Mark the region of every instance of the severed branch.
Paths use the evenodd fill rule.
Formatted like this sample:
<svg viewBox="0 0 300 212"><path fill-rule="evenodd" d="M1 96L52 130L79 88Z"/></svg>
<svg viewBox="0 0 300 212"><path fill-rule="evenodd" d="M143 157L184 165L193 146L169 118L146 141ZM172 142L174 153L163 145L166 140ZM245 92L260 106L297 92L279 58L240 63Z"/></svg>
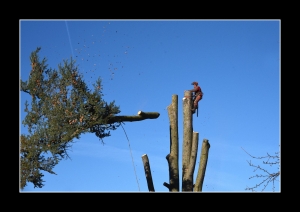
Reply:
<svg viewBox="0 0 300 212"><path fill-rule="evenodd" d="M152 178L151 172L150 165L147 154L143 154L145 155L142 155L142 159L144 167L147 183L149 192L155 192L155 191Z"/></svg>
<svg viewBox="0 0 300 212"><path fill-rule="evenodd" d="M114 116L108 117L107 124L111 124L117 122L126 122L141 121L147 119L155 119L159 117L160 115L160 113L156 112L148 112L138 111L138 115L134 116Z"/></svg>

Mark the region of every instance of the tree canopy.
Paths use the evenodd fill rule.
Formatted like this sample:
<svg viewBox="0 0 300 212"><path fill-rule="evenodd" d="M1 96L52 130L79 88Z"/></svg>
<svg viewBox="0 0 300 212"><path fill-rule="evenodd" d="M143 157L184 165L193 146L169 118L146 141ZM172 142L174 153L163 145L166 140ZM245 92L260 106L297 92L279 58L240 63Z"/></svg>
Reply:
<svg viewBox="0 0 300 212"><path fill-rule="evenodd" d="M116 106L114 101L108 103L103 100L101 77L95 82L93 90L88 87L78 69L73 59L65 60L58 66L58 70L48 68L46 57L42 61L39 57L40 46L30 54L31 69L29 78L26 82L21 79L20 90L31 96L31 104L25 102L24 112L27 113L22 123L28 130L27 134L21 134L20 139L20 185L22 190L29 182L34 183L34 187L43 187L43 171L54 174L53 167L58 164L61 159L68 157L68 150L74 139L79 139L80 135L84 133L93 133L103 142L104 137L110 136L110 131L117 129L120 125L122 120L113 115L120 113L119 106Z"/></svg>

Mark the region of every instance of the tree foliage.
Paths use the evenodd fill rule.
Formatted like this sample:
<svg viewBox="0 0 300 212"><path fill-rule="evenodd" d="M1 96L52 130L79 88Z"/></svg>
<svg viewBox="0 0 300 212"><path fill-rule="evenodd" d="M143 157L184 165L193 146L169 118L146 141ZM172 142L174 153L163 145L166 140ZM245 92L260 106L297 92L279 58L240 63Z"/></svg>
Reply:
<svg viewBox="0 0 300 212"><path fill-rule="evenodd" d="M258 160L262 160L262 162L263 166L253 164L251 161L247 161L249 165L249 166L254 167L254 172L259 172L259 174L254 175L248 178L250 179L257 178L262 179L256 185L251 187L248 187L244 190L256 191L256 189L262 188L263 192L271 182L272 186L273 193L275 190L275 182L279 180L280 174L280 168L279 170L280 161L279 152L275 152L275 154L273 155L268 154L268 152L266 156L257 157L250 154L243 149L251 158ZM277 169L277 171L271 171L264 167L265 166L271 166L269 167L275 166Z"/></svg>
<svg viewBox="0 0 300 212"><path fill-rule="evenodd" d="M121 122L117 121L107 123L110 117L120 113L119 106L116 106L114 101L108 103L103 100L102 87L100 78L95 82L93 90L89 89L73 60L65 60L58 66L58 70L48 68L45 59L40 60L39 55L40 48L38 48L30 54L31 70L29 78L26 82L21 80L20 90L30 95L31 99L31 105L26 101L24 110L26 115L22 123L28 130L28 135L21 134L20 139L20 184L22 190L30 181L36 187L41 188L44 184L42 170L55 175L53 168L62 159L68 157L68 150L74 139L79 139L80 135L84 133L93 133L103 142L104 137L110 136L110 130L115 130L120 126Z"/></svg>

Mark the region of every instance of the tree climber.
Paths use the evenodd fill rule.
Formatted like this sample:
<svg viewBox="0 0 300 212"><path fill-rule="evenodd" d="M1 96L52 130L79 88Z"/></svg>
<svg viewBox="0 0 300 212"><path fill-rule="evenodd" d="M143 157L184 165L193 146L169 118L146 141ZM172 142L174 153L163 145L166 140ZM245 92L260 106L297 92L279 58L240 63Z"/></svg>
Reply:
<svg viewBox="0 0 300 212"><path fill-rule="evenodd" d="M198 102L202 99L203 93L199 85L198 86L198 82L192 82L192 85L194 85L194 89L190 90L188 90L194 92L193 98L193 102L192 113L194 114L196 109L198 109Z"/></svg>

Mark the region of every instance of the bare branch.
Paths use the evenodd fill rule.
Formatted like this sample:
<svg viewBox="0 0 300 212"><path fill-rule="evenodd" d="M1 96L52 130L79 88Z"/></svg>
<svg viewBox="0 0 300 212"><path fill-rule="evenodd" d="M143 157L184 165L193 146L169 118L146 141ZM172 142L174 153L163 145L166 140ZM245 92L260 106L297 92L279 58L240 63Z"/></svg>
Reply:
<svg viewBox="0 0 300 212"><path fill-rule="evenodd" d="M279 168L280 160L279 153L275 151L275 155L271 155L267 153L267 155L265 156L257 157L250 154L245 150L241 147L248 155L254 159L260 160L264 160L261 162L265 165L273 166L274 165L278 165L278 171L276 172L271 172L265 168L261 167L260 165L256 165L251 162L252 161L247 161L249 165L249 166L254 167L254 172L258 171L264 173L262 174L257 174L250 177L249 178L249 179L258 178L262 178L261 182L252 187L248 187L244 190L249 190L254 191L260 187L262 186L262 191L264 191L270 183L272 183L272 187L273 193L275 190L275 181L279 181L277 179L279 178L280 174Z"/></svg>

